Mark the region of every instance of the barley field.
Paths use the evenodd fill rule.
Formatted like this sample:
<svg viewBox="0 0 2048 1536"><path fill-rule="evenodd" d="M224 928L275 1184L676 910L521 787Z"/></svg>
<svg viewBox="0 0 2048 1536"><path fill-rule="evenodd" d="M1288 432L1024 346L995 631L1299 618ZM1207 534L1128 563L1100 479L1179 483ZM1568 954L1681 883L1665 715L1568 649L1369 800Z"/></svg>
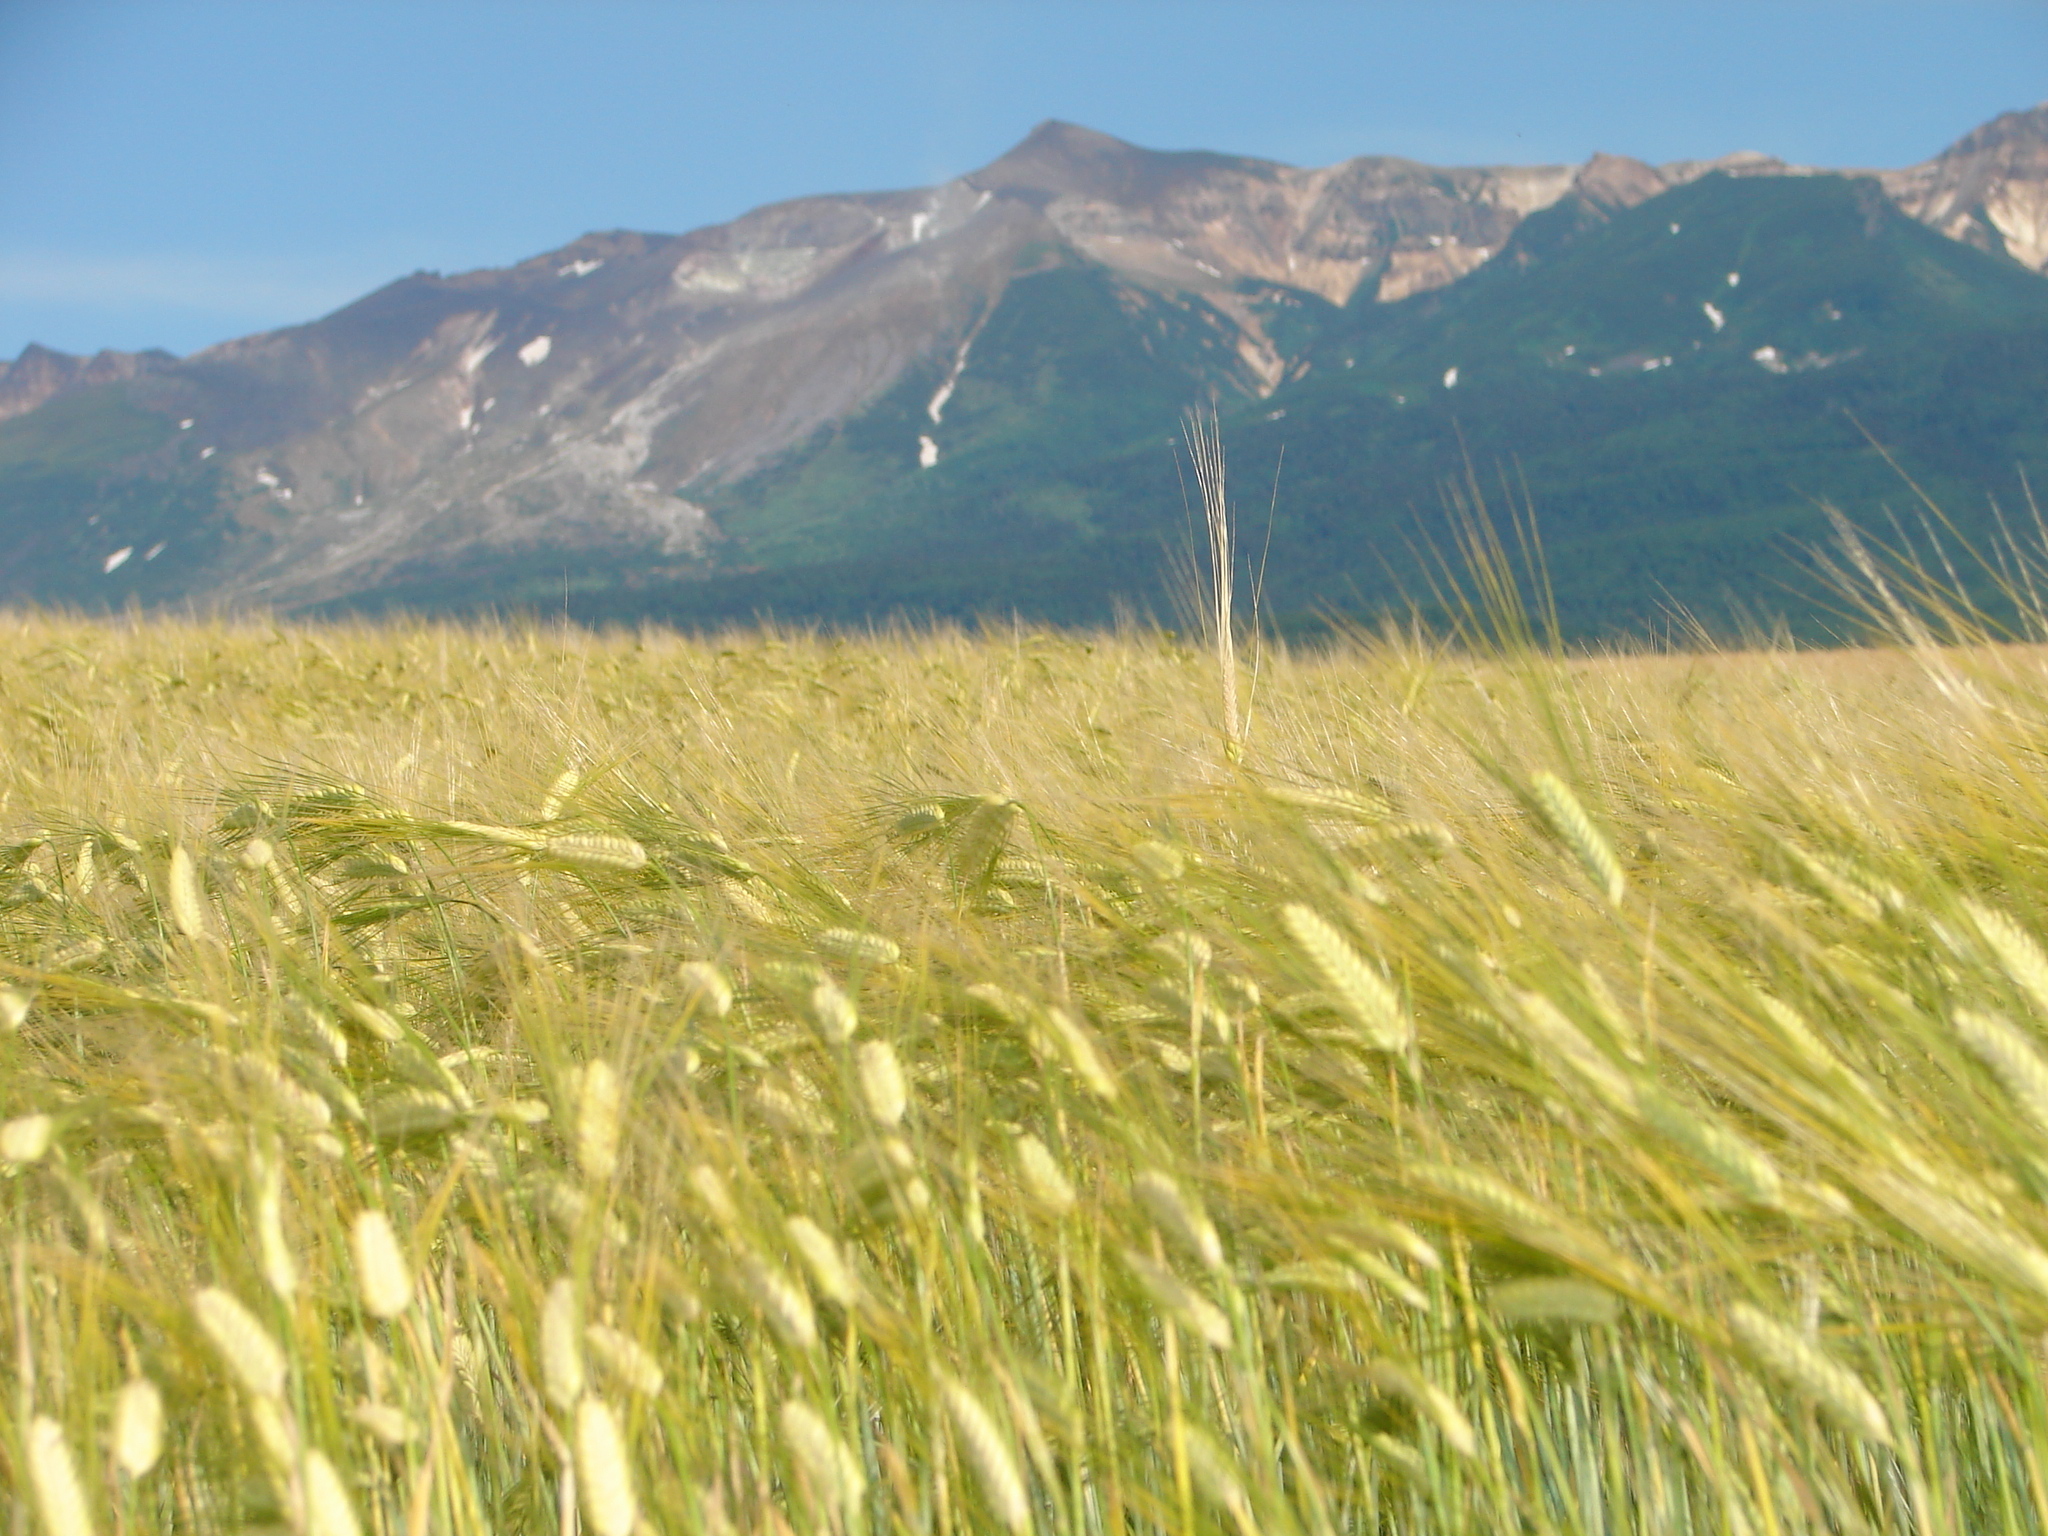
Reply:
<svg viewBox="0 0 2048 1536"><path fill-rule="evenodd" d="M571 1533L1495 1533L2048 1532L2048 652L1906 639L1855 651L1568 657L1539 645L1453 646L1397 635L1243 659L1241 732L1220 724L1217 657L1161 634L601 635L536 627L75 620L0 617L0 1448L15 1532Z"/></svg>

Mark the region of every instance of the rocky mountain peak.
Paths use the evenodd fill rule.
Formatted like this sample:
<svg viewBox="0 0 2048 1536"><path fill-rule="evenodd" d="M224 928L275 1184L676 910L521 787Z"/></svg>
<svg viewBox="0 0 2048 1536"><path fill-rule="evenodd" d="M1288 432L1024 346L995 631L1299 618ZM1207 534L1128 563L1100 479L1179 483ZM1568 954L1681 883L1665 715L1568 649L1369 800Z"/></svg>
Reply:
<svg viewBox="0 0 2048 1536"><path fill-rule="evenodd" d="M1660 171L1644 162L1628 157L1596 152L1579 170L1573 180L1574 190L1601 207L1619 208L1632 207L1666 190L1670 183Z"/></svg>
<svg viewBox="0 0 2048 1536"><path fill-rule="evenodd" d="M1932 161L1880 176L1885 188L1906 212L1955 239L1989 250L2001 251L2036 271L2048 272L2048 102L2030 110L2007 112L1967 134Z"/></svg>
<svg viewBox="0 0 2048 1536"><path fill-rule="evenodd" d="M155 349L137 353L104 350L87 359L31 342L13 362L0 361L0 421L30 412L53 397L76 388L118 382L177 363L173 354Z"/></svg>
<svg viewBox="0 0 2048 1536"><path fill-rule="evenodd" d="M1016 196L1043 198L1067 196L1127 204L1151 202L1178 185L1217 171L1278 173L1284 168L1273 163L1203 151L1158 151L1141 148L1105 133L1059 120L1046 120L1010 151L966 179L977 189Z"/></svg>
<svg viewBox="0 0 2048 1536"><path fill-rule="evenodd" d="M1991 155L2009 157L2048 154L2048 101L2031 108L2004 113L1966 134L1937 159L1944 160Z"/></svg>

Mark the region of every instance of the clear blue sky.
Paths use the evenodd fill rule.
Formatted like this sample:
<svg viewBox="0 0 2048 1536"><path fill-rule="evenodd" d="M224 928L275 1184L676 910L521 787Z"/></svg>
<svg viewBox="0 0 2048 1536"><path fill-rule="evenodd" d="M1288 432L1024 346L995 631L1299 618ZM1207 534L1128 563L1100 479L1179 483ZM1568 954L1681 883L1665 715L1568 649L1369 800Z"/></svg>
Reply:
<svg viewBox="0 0 2048 1536"><path fill-rule="evenodd" d="M1046 116L1072 119L1155 148L1204 147L1315 165L1362 153L1396 153L1441 163L1577 161L1598 148L1660 161L1754 147L1809 164L1891 166L1926 158L1983 119L2048 98L2048 0L1730 0L1617 3L1313 0L865 3L848 0L582 0L575 5L488 0L0 0L0 358L34 339L72 351L163 346L182 353L237 334L315 317L406 271L497 265L553 248L594 227L681 231L790 195L930 183L986 163Z"/></svg>

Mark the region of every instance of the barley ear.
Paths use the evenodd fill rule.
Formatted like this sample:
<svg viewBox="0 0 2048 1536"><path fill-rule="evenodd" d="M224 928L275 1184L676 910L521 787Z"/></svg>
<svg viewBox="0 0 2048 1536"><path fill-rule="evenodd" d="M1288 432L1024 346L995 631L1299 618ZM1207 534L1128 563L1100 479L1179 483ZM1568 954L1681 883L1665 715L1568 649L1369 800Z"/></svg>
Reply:
<svg viewBox="0 0 2048 1536"><path fill-rule="evenodd" d="M305 1516L304 1529L306 1536L360 1536L360 1527L341 1476L330 1460L316 1448L306 1453L301 1473Z"/></svg>
<svg viewBox="0 0 2048 1536"><path fill-rule="evenodd" d="M1031 1511L1025 1483L1011 1444L982 1403L960 1381L945 1379L942 1394L966 1459L975 1472L991 1512L1002 1526L1014 1533L1022 1533L1030 1525Z"/></svg>
<svg viewBox="0 0 2048 1536"><path fill-rule="evenodd" d="M1757 1365L1806 1397L1845 1430L1882 1445L1893 1444L1891 1428L1882 1406L1853 1370L1833 1359L1801 1332L1749 1304L1737 1302L1729 1310L1730 1329L1738 1342Z"/></svg>
<svg viewBox="0 0 2048 1536"><path fill-rule="evenodd" d="M351 1230L351 1248L356 1270L360 1297L365 1311L373 1317L386 1321L400 1316L413 1300L413 1279L396 1231L384 1210L367 1209L357 1216Z"/></svg>
<svg viewBox="0 0 2048 1536"><path fill-rule="evenodd" d="M1292 903L1283 908L1282 921L1292 939L1326 984L1344 1013L1349 1016L1372 1048L1392 1054L1405 1053L1415 1042L1415 1025L1393 988L1328 919L1304 904Z"/></svg>
<svg viewBox="0 0 2048 1536"><path fill-rule="evenodd" d="M578 1166L585 1178L597 1184L609 1180L616 1171L621 1140L623 1087L616 1069L604 1058L594 1059L582 1068L577 1081L576 1154Z"/></svg>
<svg viewBox="0 0 2048 1536"><path fill-rule="evenodd" d="M70 1450L58 1422L40 1414L31 1420L25 1439L29 1478L44 1530L51 1536L93 1536L89 1505Z"/></svg>
<svg viewBox="0 0 2048 1536"><path fill-rule="evenodd" d="M190 939L200 937L206 930L204 904L195 863L182 844L174 844L171 850L166 888L166 898L173 924L177 931Z"/></svg>
<svg viewBox="0 0 2048 1536"><path fill-rule="evenodd" d="M550 1286L543 1305L540 1326L540 1362L543 1387L550 1403L560 1412L572 1412L585 1387L585 1371L581 1343L580 1308L573 1281L561 1277Z"/></svg>
<svg viewBox="0 0 2048 1536"><path fill-rule="evenodd" d="M574 1456L579 1504L585 1520L595 1536L632 1536L639 1514L630 1463L617 1418L608 1404L596 1397L584 1397L576 1408Z"/></svg>
<svg viewBox="0 0 2048 1536"><path fill-rule="evenodd" d="M111 1441L116 1466L131 1479L143 1477L155 1466L162 1453L164 1416L162 1394L154 1383L145 1378L135 1377L124 1384L116 1394Z"/></svg>
<svg viewBox="0 0 2048 1536"><path fill-rule="evenodd" d="M1532 777L1531 793L1544 824L1575 858L1612 905L1619 906L1623 898L1626 884L1622 868L1610 844L1599 832L1570 788L1554 774L1541 770Z"/></svg>
<svg viewBox="0 0 2048 1536"><path fill-rule="evenodd" d="M256 1398L281 1399L287 1376L287 1359L259 1320L231 1294L217 1287L206 1287L193 1294L192 1306L202 1330L240 1384Z"/></svg>

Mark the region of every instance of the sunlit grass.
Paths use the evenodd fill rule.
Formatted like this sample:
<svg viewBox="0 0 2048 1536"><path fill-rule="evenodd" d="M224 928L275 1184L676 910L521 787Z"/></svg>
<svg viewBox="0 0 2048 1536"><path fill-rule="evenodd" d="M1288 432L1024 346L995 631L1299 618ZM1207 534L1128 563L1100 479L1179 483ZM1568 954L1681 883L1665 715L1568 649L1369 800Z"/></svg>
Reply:
<svg viewBox="0 0 2048 1536"><path fill-rule="evenodd" d="M2048 1296L2048 655L2023 647L1557 660L1525 645L1486 657L1395 639L1296 657L1267 652L1242 750L1225 750L1216 660L1155 636L611 637L544 631L13 620L0 626L0 1150L6 1166L5 1486L51 1531L755 1532L2048 1531Z"/></svg>

